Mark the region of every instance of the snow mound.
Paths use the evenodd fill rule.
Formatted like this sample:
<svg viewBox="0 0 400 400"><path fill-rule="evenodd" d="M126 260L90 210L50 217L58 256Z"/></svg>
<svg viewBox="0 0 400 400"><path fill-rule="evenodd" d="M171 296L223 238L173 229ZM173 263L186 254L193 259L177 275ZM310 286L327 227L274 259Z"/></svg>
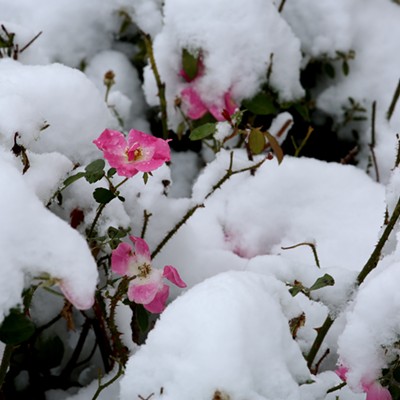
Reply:
<svg viewBox="0 0 400 400"><path fill-rule="evenodd" d="M148 338L147 342L129 360L125 375L121 381L120 400L126 400L139 397L146 397L154 392L154 399L175 400L191 399L195 400L212 399L215 392L227 395L232 399L252 400L264 398L279 400L292 400L300 398L298 384L310 378L305 361L297 345L291 337L286 315L293 315L298 311L285 285L272 278L249 272L227 272L208 279L187 292L168 306Z"/></svg>

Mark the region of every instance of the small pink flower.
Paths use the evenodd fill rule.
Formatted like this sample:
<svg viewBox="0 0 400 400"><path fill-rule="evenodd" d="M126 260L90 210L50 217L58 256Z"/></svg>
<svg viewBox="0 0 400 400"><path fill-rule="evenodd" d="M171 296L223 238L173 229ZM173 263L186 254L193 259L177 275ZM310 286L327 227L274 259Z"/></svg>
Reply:
<svg viewBox="0 0 400 400"><path fill-rule="evenodd" d="M366 400L393 400L389 390L385 387L381 386L378 381L368 381L362 378L361 385L362 389L366 394ZM341 366L334 372L344 381L348 380L347 379L348 368L344 366Z"/></svg>
<svg viewBox="0 0 400 400"><path fill-rule="evenodd" d="M183 110L188 117L193 120L196 120L202 117L209 111L217 121L224 121L226 118L222 115L225 109L229 116L232 116L238 107L232 98L229 91L224 94L222 99L218 99L217 102L207 105L202 99L200 95L194 86L195 81L199 78L204 75L205 67L202 61L201 55L199 55L197 66L197 75L191 79L183 69L180 70L179 74L189 85L184 88L181 92L181 97L183 104Z"/></svg>
<svg viewBox="0 0 400 400"><path fill-rule="evenodd" d="M106 129L102 133L93 143L104 153L104 157L109 163L111 167L115 168L119 176L131 177L139 172L149 172L158 168L165 162L170 160L170 149L167 140L160 139L137 130L131 130L126 138L122 132Z"/></svg>
<svg viewBox="0 0 400 400"><path fill-rule="evenodd" d="M130 236L130 240L135 244L135 251L132 251L132 247L126 243L122 243L112 252L111 263L113 272L133 278L129 284L128 293L128 298L132 301L139 304L143 304L146 309L153 313L161 313L165 308L169 293L169 286L163 283L163 277L181 288L187 287L185 282L181 279L177 270L171 266L165 266L163 270L153 268L151 264L151 258L149 248L146 242L142 239L138 237Z"/></svg>

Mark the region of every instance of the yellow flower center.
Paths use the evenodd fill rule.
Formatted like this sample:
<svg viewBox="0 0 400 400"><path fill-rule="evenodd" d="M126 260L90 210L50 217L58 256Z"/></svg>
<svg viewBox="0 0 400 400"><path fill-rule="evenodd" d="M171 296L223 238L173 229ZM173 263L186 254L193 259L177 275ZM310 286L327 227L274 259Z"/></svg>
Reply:
<svg viewBox="0 0 400 400"><path fill-rule="evenodd" d="M151 270L151 265L148 263L143 263L143 264L138 266L139 273L138 276L140 278L145 278L150 274Z"/></svg>

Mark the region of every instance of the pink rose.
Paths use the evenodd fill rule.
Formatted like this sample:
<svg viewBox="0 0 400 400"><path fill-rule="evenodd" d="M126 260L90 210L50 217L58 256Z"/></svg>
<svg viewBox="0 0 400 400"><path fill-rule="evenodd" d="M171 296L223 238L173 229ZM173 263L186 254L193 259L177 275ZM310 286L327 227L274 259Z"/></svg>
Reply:
<svg viewBox="0 0 400 400"><path fill-rule="evenodd" d="M170 160L170 149L167 140L160 139L137 130L131 130L126 138L122 132L106 129L102 133L93 143L104 153L104 157L109 163L111 167L115 168L119 176L131 177L139 172L149 172L158 168L165 162Z"/></svg>
<svg viewBox="0 0 400 400"><path fill-rule="evenodd" d="M169 293L169 287L163 281L163 277L181 288L187 287L185 282L181 279L177 270L171 266L165 266L163 270L153 268L151 264L151 258L149 248L146 242L142 239L138 237L130 236L131 241L135 244L135 252L130 245L126 243L120 243L118 247L112 252L111 263L113 272L133 278L129 284L128 293L128 298L132 301L139 304L143 304L146 309L153 313L161 313L165 308Z"/></svg>

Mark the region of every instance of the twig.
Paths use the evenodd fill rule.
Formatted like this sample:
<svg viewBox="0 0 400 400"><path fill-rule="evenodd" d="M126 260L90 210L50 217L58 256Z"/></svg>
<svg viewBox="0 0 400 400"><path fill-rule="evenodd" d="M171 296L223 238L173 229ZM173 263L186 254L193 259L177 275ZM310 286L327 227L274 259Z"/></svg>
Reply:
<svg viewBox="0 0 400 400"><path fill-rule="evenodd" d="M43 32L41 31L31 39L26 45L22 47L19 51L20 54L24 51L35 41L36 41Z"/></svg>
<svg viewBox="0 0 400 400"><path fill-rule="evenodd" d="M152 215L152 214L147 212L147 210L144 210L143 215L143 225L140 237L143 238L145 237L146 232L149 220Z"/></svg>
<svg viewBox="0 0 400 400"><path fill-rule="evenodd" d="M369 259L359 274L356 281L357 285L361 285L367 276L377 265L379 261L382 250L389 237L389 236L400 216L400 198L399 198L392 214L376 246ZM308 367L311 371L311 368L317 353L326 335L334 321L329 314L320 329L318 329L318 333L309 353L306 358Z"/></svg>
<svg viewBox="0 0 400 400"><path fill-rule="evenodd" d="M282 0L279 6L278 11L280 13L282 12L285 4L286 0Z"/></svg>
<svg viewBox="0 0 400 400"><path fill-rule="evenodd" d="M377 182L380 182L380 179L378 166L376 157L374 149L375 148L376 138L376 131L375 127L376 123L376 102L375 100L372 104L371 121L371 142L369 145L370 151L371 149L372 162L374 167L376 179Z"/></svg>
<svg viewBox="0 0 400 400"><path fill-rule="evenodd" d="M320 348L325 337L328 332L334 321L329 315L328 315L322 326L318 329L318 333L310 350L306 358L308 367L311 370L314 360Z"/></svg>
<svg viewBox="0 0 400 400"><path fill-rule="evenodd" d="M4 382L11 359L15 346L7 343L4 349L3 355L0 367L0 395L1 393L1 389L4 383Z"/></svg>
<svg viewBox="0 0 400 400"><path fill-rule="evenodd" d="M123 373L123 368L121 364L119 364L119 367L117 372L116 375L107 382L103 384L101 384L101 378L99 378L99 385L97 390L92 398L92 400L96 400L99 396L102 391L116 381Z"/></svg>
<svg viewBox="0 0 400 400"><path fill-rule="evenodd" d="M385 228L383 233L378 242L374 250L366 264L357 277L357 283L359 286L363 282L366 277L377 265L379 261L381 254L383 248L389 237L389 236L393 229L400 216L400 198L399 198L392 214Z"/></svg>
<svg viewBox="0 0 400 400"><path fill-rule="evenodd" d="M387 112L387 120L390 121L396 106L396 104L400 96L400 80L399 80L395 91L393 96L392 101Z"/></svg>
<svg viewBox="0 0 400 400"><path fill-rule="evenodd" d="M142 32L146 49L156 82L158 89L158 96L160 100L161 117L161 121L163 134L163 138L166 139L168 138L168 126L167 103L165 91L165 83L161 79L157 65L155 59L150 35L146 34L147 33Z"/></svg>
<svg viewBox="0 0 400 400"><path fill-rule="evenodd" d="M187 221L199 208L204 208L204 203L194 205L194 206L189 209L178 223L171 229L157 246L151 255L151 259L155 257L173 236ZM248 171L254 170L260 167L268 158L264 158L259 162L249 167L243 168L235 171L231 168L233 168L233 152L230 152L230 161L228 169L225 174L212 188L209 193L205 197L205 201L218 189L233 175Z"/></svg>
<svg viewBox="0 0 400 400"><path fill-rule="evenodd" d="M294 155L295 157L299 157L300 153L307 142L312 133L314 129L310 126L308 129L306 136L303 139L299 147L295 146L295 153ZM294 144L295 145L295 142L293 142Z"/></svg>
<svg viewBox="0 0 400 400"><path fill-rule="evenodd" d="M343 382L341 383L340 384L333 387L327 390L326 394L334 392L341 389L342 388L348 384L345 382Z"/></svg>
<svg viewBox="0 0 400 400"><path fill-rule="evenodd" d="M298 244L287 247L281 247L282 250L294 249L295 248L306 245L307 246L309 246L312 250L317 267L320 268L320 264L318 256L316 249L316 245L314 243L310 242L301 242L303 243L298 243Z"/></svg>

